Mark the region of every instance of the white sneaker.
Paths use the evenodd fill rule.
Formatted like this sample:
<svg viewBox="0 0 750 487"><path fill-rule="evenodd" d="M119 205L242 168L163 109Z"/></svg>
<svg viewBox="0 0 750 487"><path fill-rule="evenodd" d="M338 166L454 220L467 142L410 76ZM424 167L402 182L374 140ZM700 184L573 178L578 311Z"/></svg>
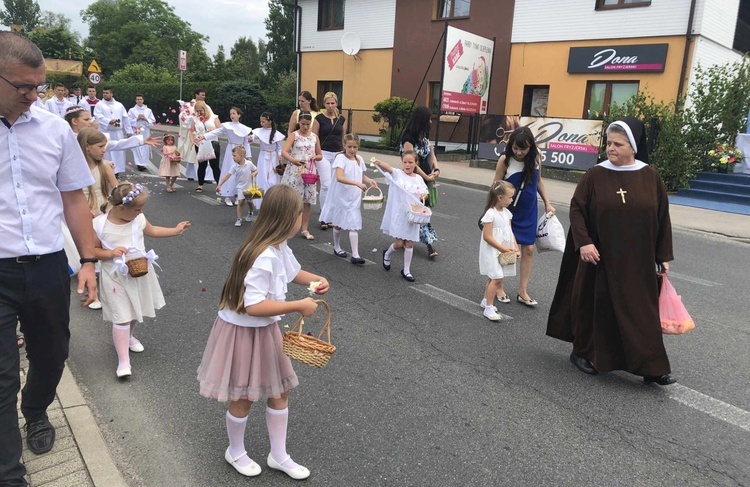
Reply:
<svg viewBox="0 0 750 487"><path fill-rule="evenodd" d="M242 219L238 218L235 223L234 226L237 227L241 227L242 223Z"/></svg>
<svg viewBox="0 0 750 487"><path fill-rule="evenodd" d="M226 197L225 200L225 204L228 206L234 206L234 204L231 198L230 197Z"/></svg>
<svg viewBox="0 0 750 487"><path fill-rule="evenodd" d="M248 212L247 216L245 217L245 221L248 222L252 222L253 220L253 216L251 212Z"/></svg>
<svg viewBox="0 0 750 487"><path fill-rule="evenodd" d="M483 314L486 318L492 321L499 321L503 318L502 317L499 313L498 315L497 308L494 306L487 306L484 311Z"/></svg>
<svg viewBox="0 0 750 487"><path fill-rule="evenodd" d="M134 338L131 338L130 341L129 346L129 350L132 352L139 353L144 351L144 347L140 341Z"/></svg>
<svg viewBox="0 0 750 487"><path fill-rule="evenodd" d="M94 310L98 310L102 309L102 304L101 302L97 300L88 305L88 308Z"/></svg>
<svg viewBox="0 0 750 487"><path fill-rule="evenodd" d="M488 307L487 306L487 302L485 298L483 298L480 303L480 306L484 308Z"/></svg>

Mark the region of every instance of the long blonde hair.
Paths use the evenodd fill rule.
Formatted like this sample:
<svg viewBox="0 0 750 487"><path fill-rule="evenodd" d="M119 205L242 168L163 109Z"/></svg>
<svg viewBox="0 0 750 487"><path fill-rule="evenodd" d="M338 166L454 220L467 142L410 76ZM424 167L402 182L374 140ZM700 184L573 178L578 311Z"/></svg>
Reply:
<svg viewBox="0 0 750 487"><path fill-rule="evenodd" d="M80 129L77 135L77 139L89 166L94 165L99 172L100 178L100 188L103 195L109 196L112 190L111 186L108 179L103 159L98 160L94 159L88 151L88 147L94 145L107 142L106 136L97 129L89 127L85 127ZM88 197L89 207L93 212L96 208L96 198L94 185L90 185L88 189L89 194Z"/></svg>
<svg viewBox="0 0 750 487"><path fill-rule="evenodd" d="M250 270L258 256L269 247L278 245L286 241L294 229L298 218L303 208L303 201L300 195L291 186L279 184L270 187L264 196L263 201L258 217L251 228L248 235L233 260L229 274L223 287L219 305L220 309L228 309L241 314L245 314L244 295L244 282L246 274Z"/></svg>

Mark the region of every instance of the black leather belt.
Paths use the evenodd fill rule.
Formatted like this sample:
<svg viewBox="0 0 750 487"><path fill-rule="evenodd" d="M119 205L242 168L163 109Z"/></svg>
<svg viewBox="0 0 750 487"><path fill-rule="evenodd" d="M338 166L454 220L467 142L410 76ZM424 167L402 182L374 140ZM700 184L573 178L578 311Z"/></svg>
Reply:
<svg viewBox="0 0 750 487"><path fill-rule="evenodd" d="M59 254L61 251L52 253L40 255L28 255L16 257L6 258L0 258L0 264L22 264L33 263L38 262L45 258Z"/></svg>

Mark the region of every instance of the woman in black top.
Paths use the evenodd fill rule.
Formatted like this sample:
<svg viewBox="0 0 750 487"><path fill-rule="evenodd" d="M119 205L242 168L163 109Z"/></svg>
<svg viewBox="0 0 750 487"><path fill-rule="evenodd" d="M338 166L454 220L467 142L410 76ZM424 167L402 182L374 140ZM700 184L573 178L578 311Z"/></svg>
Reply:
<svg viewBox="0 0 750 487"><path fill-rule="evenodd" d="M400 151L413 150L418 156L418 163L417 172L424 180L430 192L425 205L433 208L437 202L436 180L440 173L434 151L429 140L429 136L431 124L431 112L429 108L421 106L415 110L406 126L401 140ZM433 259L438 255L432 244L438 240L436 232L430 223L420 226L420 242L426 243L429 257Z"/></svg>
<svg viewBox="0 0 750 487"><path fill-rule="evenodd" d="M317 115L312 130L320 139L323 158L317 163L319 178L319 203L322 210L326 198L332 175L332 164L336 154L343 151L343 139L346 132L346 119L338 113L338 96L332 92L327 92L323 99L325 110ZM321 221L320 230L326 230L331 224Z"/></svg>

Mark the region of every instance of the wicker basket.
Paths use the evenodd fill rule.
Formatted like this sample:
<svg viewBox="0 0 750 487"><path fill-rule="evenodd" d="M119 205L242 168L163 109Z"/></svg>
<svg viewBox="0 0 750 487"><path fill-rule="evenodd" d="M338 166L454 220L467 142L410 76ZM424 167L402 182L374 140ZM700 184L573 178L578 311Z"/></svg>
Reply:
<svg viewBox="0 0 750 487"><path fill-rule="evenodd" d="M178 153L168 157L171 164L180 164L182 160L182 158L180 154Z"/></svg>
<svg viewBox="0 0 750 487"><path fill-rule="evenodd" d="M128 268L128 272L131 277L141 277L148 274L148 259L145 257L136 257L125 262Z"/></svg>
<svg viewBox="0 0 750 487"><path fill-rule="evenodd" d="M407 213L407 219L412 223L423 225L429 223L432 212L429 208L421 204L414 203L409 206Z"/></svg>
<svg viewBox="0 0 750 487"><path fill-rule="evenodd" d="M290 358L314 367L320 368L326 365L337 348L330 343L330 331L331 311L329 305L323 300L316 300L317 303L323 304L326 309L327 315L325 324L316 338L310 335L306 335L302 333L303 317L300 317L292 328L283 334L283 352ZM327 335L327 341L320 339L325 331Z"/></svg>
<svg viewBox="0 0 750 487"><path fill-rule="evenodd" d="M304 184L309 185L316 184L319 180L319 176L315 168L315 162L316 161L312 160L308 171L302 173L301 176Z"/></svg>
<svg viewBox="0 0 750 487"><path fill-rule="evenodd" d="M501 266L505 266L512 265L516 264L517 259L517 255L515 251L509 252L498 252L498 261Z"/></svg>
<svg viewBox="0 0 750 487"><path fill-rule="evenodd" d="M369 187L366 191L362 199L362 204L364 209L369 210L378 210L382 208L384 200L383 191L376 187ZM378 194L374 194L370 195L366 194L372 189L378 190Z"/></svg>

